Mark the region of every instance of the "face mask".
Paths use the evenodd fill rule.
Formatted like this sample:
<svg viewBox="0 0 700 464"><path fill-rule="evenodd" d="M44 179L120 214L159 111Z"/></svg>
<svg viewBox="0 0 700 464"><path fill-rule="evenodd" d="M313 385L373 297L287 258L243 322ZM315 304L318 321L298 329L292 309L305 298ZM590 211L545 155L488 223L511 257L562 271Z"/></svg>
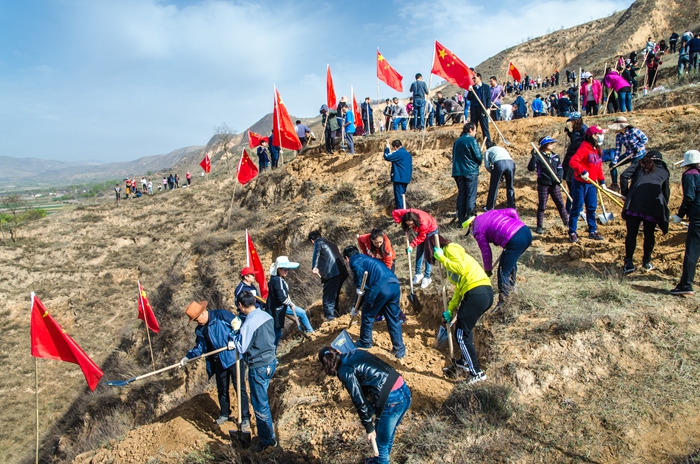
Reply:
<svg viewBox="0 0 700 464"><path fill-rule="evenodd" d="M597 134L595 137L598 144L601 145L603 144L604 138L604 134Z"/></svg>

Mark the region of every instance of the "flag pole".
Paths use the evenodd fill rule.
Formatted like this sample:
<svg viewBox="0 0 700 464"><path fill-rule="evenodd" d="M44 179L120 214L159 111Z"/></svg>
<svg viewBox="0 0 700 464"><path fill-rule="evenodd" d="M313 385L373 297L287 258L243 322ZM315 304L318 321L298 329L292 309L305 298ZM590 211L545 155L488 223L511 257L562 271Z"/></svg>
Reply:
<svg viewBox="0 0 700 464"><path fill-rule="evenodd" d="M154 356L150 336L150 331L147 320L147 316L145 310L145 306L143 305L142 292L143 291L139 281L137 281L139 289L139 306L143 309L144 322L146 329L150 352L153 370L155 367Z"/></svg>
<svg viewBox="0 0 700 464"><path fill-rule="evenodd" d="M379 64L378 57L376 57L377 61L377 109L378 109L380 102L380 88L379 69ZM379 55L380 54L379 49L377 46L377 55Z"/></svg>
<svg viewBox="0 0 700 464"><path fill-rule="evenodd" d="M433 51L433 55L431 65L431 71L429 79L428 89L428 93L425 97L429 98L431 88L432 84L432 75L433 77L432 71L435 60L436 47L434 44ZM423 126L421 146L421 155L422 157L424 147L425 135L427 123L427 118L424 117ZM427 108L427 100L424 108L428 109Z"/></svg>
<svg viewBox="0 0 700 464"><path fill-rule="evenodd" d="M38 383L38 362L37 357L34 357L35 371L35 422L36 430L35 453L35 464L39 464L40 441L39 426L39 406ZM31 307L30 311L33 311L35 295L32 291L30 297L31 303Z"/></svg>
<svg viewBox="0 0 700 464"><path fill-rule="evenodd" d="M250 267L250 257L249 242L248 237L249 239L248 229L246 229L245 232L245 238L246 258L246 267Z"/></svg>

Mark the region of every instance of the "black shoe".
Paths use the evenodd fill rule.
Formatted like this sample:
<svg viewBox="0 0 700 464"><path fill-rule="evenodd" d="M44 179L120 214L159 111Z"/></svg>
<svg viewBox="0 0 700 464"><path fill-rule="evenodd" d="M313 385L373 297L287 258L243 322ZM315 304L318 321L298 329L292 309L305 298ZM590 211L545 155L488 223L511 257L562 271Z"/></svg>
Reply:
<svg viewBox="0 0 700 464"><path fill-rule="evenodd" d="M543 233L543 228L541 227L537 227L535 231L536 234L542 235Z"/></svg>
<svg viewBox="0 0 700 464"><path fill-rule="evenodd" d="M602 237L597 231L595 232L590 232L588 236L589 239L599 241L605 240L604 237Z"/></svg>
<svg viewBox="0 0 700 464"><path fill-rule="evenodd" d="M643 264L643 269L648 272L654 269L654 268L653 264L649 261L644 263Z"/></svg>
<svg viewBox="0 0 700 464"><path fill-rule="evenodd" d="M254 451L258 453L268 452L268 453L278 446L278 443L276 439L275 440L273 444L266 445L262 445L264 444L260 443L255 447Z"/></svg>
<svg viewBox="0 0 700 464"><path fill-rule="evenodd" d="M635 271L636 269L632 261L625 261L623 271L625 274L629 274Z"/></svg>
<svg viewBox="0 0 700 464"><path fill-rule="evenodd" d="M579 241L578 235L574 232L570 233L569 234L569 239L571 243L578 243Z"/></svg>
<svg viewBox="0 0 700 464"><path fill-rule="evenodd" d="M669 294L677 296L693 296L695 292L691 289L681 289L678 287L673 288L675 289L670 290Z"/></svg>

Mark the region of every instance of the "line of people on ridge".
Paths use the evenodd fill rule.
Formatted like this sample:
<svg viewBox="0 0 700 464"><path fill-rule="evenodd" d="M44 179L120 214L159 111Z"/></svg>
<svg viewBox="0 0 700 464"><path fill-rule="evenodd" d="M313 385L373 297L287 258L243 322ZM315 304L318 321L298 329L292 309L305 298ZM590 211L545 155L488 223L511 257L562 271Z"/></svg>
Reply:
<svg viewBox="0 0 700 464"><path fill-rule="evenodd" d="M139 189L136 179L128 178L124 180L124 193L125 199L129 199L130 197L139 198L145 194L152 195L154 194L153 183L150 178L142 177L141 182L140 180L141 189ZM162 186L158 185L158 191L175 189L180 187L178 174L171 174L167 177L163 177ZM117 206L119 206L122 195L122 187L117 183L114 188ZM186 186L191 185L191 173L187 170L186 177Z"/></svg>

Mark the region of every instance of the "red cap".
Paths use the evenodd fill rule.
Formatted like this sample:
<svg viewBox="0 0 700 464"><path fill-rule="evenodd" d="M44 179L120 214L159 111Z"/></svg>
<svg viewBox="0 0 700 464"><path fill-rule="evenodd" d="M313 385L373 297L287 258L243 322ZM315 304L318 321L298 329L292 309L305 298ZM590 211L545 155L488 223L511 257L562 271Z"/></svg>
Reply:
<svg viewBox="0 0 700 464"><path fill-rule="evenodd" d="M586 135L588 136L592 135L603 134L608 131L603 129L599 126L590 126L586 131Z"/></svg>
<svg viewBox="0 0 700 464"><path fill-rule="evenodd" d="M255 272L253 268L251 267L245 267L247 268L243 268L240 273L240 276L243 277L247 275L254 275Z"/></svg>

